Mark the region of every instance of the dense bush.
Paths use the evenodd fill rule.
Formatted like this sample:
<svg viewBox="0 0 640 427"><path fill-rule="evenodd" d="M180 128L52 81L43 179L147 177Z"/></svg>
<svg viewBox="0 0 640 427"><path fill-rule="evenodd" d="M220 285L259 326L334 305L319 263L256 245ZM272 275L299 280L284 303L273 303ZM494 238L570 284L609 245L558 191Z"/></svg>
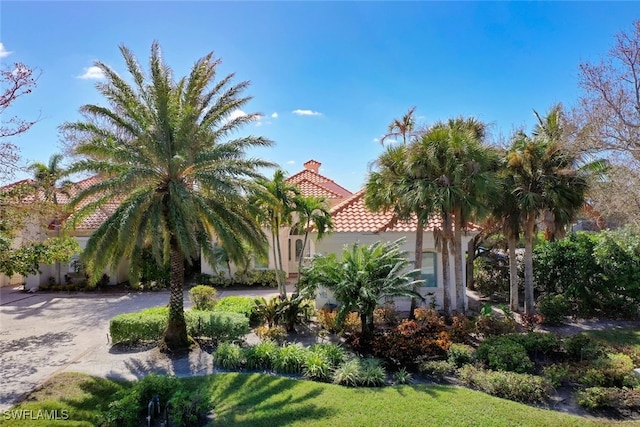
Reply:
<svg viewBox="0 0 640 427"><path fill-rule="evenodd" d="M139 312L122 314L116 316L110 320L110 335L113 343L135 343L143 341L154 341L160 338L168 323L168 307L146 309ZM216 312L193 310L188 310L184 312L189 335L196 337L206 337L221 341L230 341L237 340L249 332L248 318L232 313Z"/></svg>
<svg viewBox="0 0 640 427"><path fill-rule="evenodd" d="M330 333L348 333L353 334L361 331L361 320L359 314L356 312L351 312L346 315L341 324L340 324L337 310L321 309L316 312L317 320L321 327Z"/></svg>
<svg viewBox="0 0 640 427"><path fill-rule="evenodd" d="M542 316L543 323L550 325L561 325L566 316L571 315L571 306L563 294L545 294L538 299L537 304L538 310Z"/></svg>
<svg viewBox="0 0 640 427"><path fill-rule="evenodd" d="M605 353L605 348L599 343L588 336L583 334L579 334L564 338L562 342L568 360L573 361L594 360L604 355Z"/></svg>
<svg viewBox="0 0 640 427"><path fill-rule="evenodd" d="M332 368L331 363L325 355L319 352L312 351L308 353L303 366L303 374L305 378L318 381L327 381L331 378Z"/></svg>
<svg viewBox="0 0 640 427"><path fill-rule="evenodd" d="M570 234L568 238L536 247L534 255L534 271L536 286L539 292L550 295L564 295L570 305L570 314L585 317L599 316L616 317L636 317L640 300L640 236L627 230L617 230L597 234L579 233Z"/></svg>
<svg viewBox="0 0 640 427"><path fill-rule="evenodd" d="M202 285L197 285L189 290L189 298L192 304L194 309L199 310L213 310L217 301L217 293L216 289L210 286Z"/></svg>
<svg viewBox="0 0 640 427"><path fill-rule="evenodd" d="M376 331L370 341L357 334L353 336L350 342L354 350L362 354L369 354L382 359L398 367L413 367L422 360L435 359L442 359L446 357L446 353L451 343L445 325L439 321L419 324L412 320L405 320L394 329Z"/></svg>
<svg viewBox="0 0 640 427"><path fill-rule="evenodd" d="M421 373L428 375L438 380L442 380L446 375L450 375L454 373L457 367L452 363L446 360L433 360L431 361L426 361L420 364L418 368Z"/></svg>
<svg viewBox="0 0 640 427"><path fill-rule="evenodd" d="M213 407L211 400L205 390L186 391L179 380L173 376L151 374L134 383L132 388L121 391L115 396L115 400L108 404L107 408L101 412L100 426L136 427L145 423L149 401L157 395L162 406L167 401L171 403L169 414L172 426L180 427L198 425L204 425L207 416Z"/></svg>
<svg viewBox="0 0 640 427"><path fill-rule="evenodd" d="M196 281L200 284L219 287L245 286L254 287L277 287L276 270L270 270L256 269L258 270L240 271L236 272L233 277L229 278L225 273L221 272L211 275L202 273L196 276ZM284 278L286 274L282 271L278 270L281 277Z"/></svg>
<svg viewBox="0 0 640 427"><path fill-rule="evenodd" d="M285 328L281 326L274 326L270 327L262 325L255 329L256 334L262 341L267 340L274 341L280 343L286 339L287 333Z"/></svg>
<svg viewBox="0 0 640 427"><path fill-rule="evenodd" d="M216 311L238 313L243 315L252 321L258 321L255 312L254 314L255 301L253 297L237 296L230 296L219 299L215 307Z"/></svg>
<svg viewBox="0 0 640 427"><path fill-rule="evenodd" d="M507 371L522 373L526 373L531 372L534 366L526 351L525 347L514 341L508 336L496 337L488 338L480 344L476 352L476 359L483 362L492 370Z"/></svg>
<svg viewBox="0 0 640 427"><path fill-rule="evenodd" d="M496 296L504 300L508 299L510 290L509 265L498 265L490 259L483 257L475 257L473 264L473 281L475 289L483 296Z"/></svg>
<svg viewBox="0 0 640 427"><path fill-rule="evenodd" d="M475 330L476 334L484 338L508 334L514 332L516 328L516 323L511 317L498 317L491 315L481 315L476 318Z"/></svg>
<svg viewBox="0 0 640 427"><path fill-rule="evenodd" d="M624 354L616 353L614 354L609 354L605 357L596 360L579 375L578 380L582 385L589 387L632 387L638 385L639 382L633 371L634 365L630 357Z"/></svg>
<svg viewBox="0 0 640 427"><path fill-rule="evenodd" d="M550 382L553 387L558 387L568 382L572 377L570 367L566 364L552 364L547 366L543 367L542 372L542 376Z"/></svg>
<svg viewBox="0 0 640 427"><path fill-rule="evenodd" d="M449 329L449 333L451 338L451 341L457 343L467 343L471 341L471 335L475 330L475 325L468 317L463 314L458 314L452 317L452 323Z"/></svg>
<svg viewBox="0 0 640 427"><path fill-rule="evenodd" d="M598 387L594 387L583 390L577 393L577 403L584 408L592 411L607 410L617 411L619 415L625 415L629 412L636 412L640 411L640 389L627 389Z"/></svg>
<svg viewBox="0 0 640 427"><path fill-rule="evenodd" d="M374 318L374 323L377 327L384 326L397 326L399 319L399 315L396 309L395 305L393 301L387 302L380 306L375 309L373 314Z"/></svg>
<svg viewBox="0 0 640 427"><path fill-rule="evenodd" d="M310 350L297 343L289 343L284 346L279 348L279 351L277 352L273 361L273 367L276 372L287 374L299 374L303 373L305 362L310 352Z"/></svg>
<svg viewBox="0 0 640 427"><path fill-rule="evenodd" d="M267 340L250 347L245 351L246 363L248 368L251 369L268 370L273 368L274 361L279 350L279 346L276 342Z"/></svg>
<svg viewBox="0 0 640 427"><path fill-rule="evenodd" d="M541 356L551 356L557 353L560 353L562 348L562 341L553 333L531 332L524 334L511 334L504 336L511 340L518 343L524 347L531 358L535 359Z"/></svg>
<svg viewBox="0 0 640 427"><path fill-rule="evenodd" d="M458 371L459 377L461 381L471 387L492 395L503 398L520 402L530 403L535 402L542 402L547 400L552 390L551 384L545 378L528 374L521 374L513 372L505 372L487 371L479 369L471 365L466 365Z"/></svg>
<svg viewBox="0 0 640 427"><path fill-rule="evenodd" d="M352 387L363 386L367 386L374 387L383 385L386 379L386 373L379 360L373 359L364 359L354 358L344 362L335 369L333 375L333 383Z"/></svg>
<svg viewBox="0 0 640 427"><path fill-rule="evenodd" d="M447 352L449 362L456 367L462 367L463 365L471 363L474 359L475 353L475 349L467 344L452 343Z"/></svg>
<svg viewBox="0 0 640 427"><path fill-rule="evenodd" d="M213 354L213 358L216 365L229 370L238 370L245 364L245 355L242 349L239 345L232 343L220 343L217 347Z"/></svg>

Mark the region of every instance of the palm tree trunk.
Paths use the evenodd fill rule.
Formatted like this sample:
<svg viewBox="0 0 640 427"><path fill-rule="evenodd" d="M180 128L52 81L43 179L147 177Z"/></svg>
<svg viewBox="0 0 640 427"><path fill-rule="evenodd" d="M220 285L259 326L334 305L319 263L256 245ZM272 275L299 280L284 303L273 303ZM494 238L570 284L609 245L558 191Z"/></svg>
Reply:
<svg viewBox="0 0 640 427"><path fill-rule="evenodd" d="M450 284L451 280L450 273L449 245L451 230L451 221L448 214L443 214L443 227L441 240L442 266L443 290L443 311L447 314L451 314L451 303Z"/></svg>
<svg viewBox="0 0 640 427"><path fill-rule="evenodd" d="M272 249L274 264L274 268L276 271L276 280L278 287L279 294L282 295L282 287L281 280L280 276L277 271L278 269L277 253L276 248L276 232L274 232L275 228L273 226L271 229L271 237L272 237L271 241Z"/></svg>
<svg viewBox="0 0 640 427"><path fill-rule="evenodd" d="M190 345L190 341L188 337L183 305L184 267L184 257L180 252L174 239L172 239L170 257L171 266L170 273L170 290L169 315L167 327L164 333L163 341L160 346L162 350L173 353L182 351L188 349Z"/></svg>
<svg viewBox="0 0 640 427"><path fill-rule="evenodd" d="M279 226L278 228L278 232L276 232L277 247L277 251L278 259L277 257L278 266L278 270L284 271L282 261L282 253L280 245ZM286 289L286 278L279 279L282 281L280 289L280 295L283 300L287 298ZM276 273L277 277L280 277L281 273L278 271Z"/></svg>
<svg viewBox="0 0 640 427"><path fill-rule="evenodd" d="M525 314L535 314L535 305L533 283L533 238L535 227L535 221L536 217L534 213L527 215L525 230L525 252L524 256L525 278Z"/></svg>
<svg viewBox="0 0 640 427"><path fill-rule="evenodd" d="M424 225L422 220L418 219L416 234L415 247L415 260L414 265L416 270L418 270L418 276L422 268L422 255L423 243ZM415 310L417 307L417 298L413 297L411 299L410 314L408 318L413 319ZM413 287L414 292L419 292L419 288L416 284Z"/></svg>
<svg viewBox="0 0 640 427"><path fill-rule="evenodd" d="M455 213L454 222L454 237L452 242L454 258L454 276L456 292L456 304L455 308L458 313L465 313L465 295L466 297L465 287L463 279L463 271L462 264L463 266L462 253L462 228L463 226L461 209L457 209Z"/></svg>
<svg viewBox="0 0 640 427"><path fill-rule="evenodd" d="M475 290L474 283L474 264L476 245L476 235L473 239L469 240L467 248L466 269L465 273L466 279L466 286L468 289Z"/></svg>
<svg viewBox="0 0 640 427"><path fill-rule="evenodd" d="M509 262L510 293L510 310L514 312L519 311L519 295L517 271L517 266L516 251L517 239L514 233L509 233L508 240Z"/></svg>
<svg viewBox="0 0 640 427"><path fill-rule="evenodd" d="M307 222L305 230L305 232L302 249L302 253L299 259L298 265L298 269L297 284L301 283L300 282L302 265L303 263L303 257L308 241L308 236L309 232L307 231L309 228L310 224L311 223Z"/></svg>

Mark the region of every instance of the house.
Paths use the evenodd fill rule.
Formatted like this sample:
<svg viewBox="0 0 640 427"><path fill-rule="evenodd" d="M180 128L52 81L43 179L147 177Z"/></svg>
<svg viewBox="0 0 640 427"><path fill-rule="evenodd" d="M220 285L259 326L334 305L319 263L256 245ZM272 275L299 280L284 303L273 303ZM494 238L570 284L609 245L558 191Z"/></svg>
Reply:
<svg viewBox="0 0 640 427"><path fill-rule="evenodd" d="M316 254L341 253L345 245L357 242L364 244L372 244L378 241L394 241L402 237L406 239L402 249L409 253L410 259L414 257L417 221L400 221L392 212L382 213L375 213L366 208L364 201L364 190L353 193L318 172L322 163L315 160L310 160L304 163L304 169L288 178L287 182L297 185L303 195L323 196L328 199L334 227L333 232L325 235L322 240L317 241L315 233L311 233L305 253L301 253L304 236L295 234L295 229L284 226L280 232L281 249L284 269L289 278L296 278L300 256L308 258ZM434 230L440 226L439 219L434 218L425 226L423 240L422 278L426 281L420 290L429 305L433 302L438 308L443 306L443 283L441 270L441 254L436 248ZM467 232L463 237L462 247L467 249L468 243L479 230L475 225L470 225ZM322 290L316 302L317 307L333 302L329 293ZM449 295L455 295L453 256L450 256L450 273L451 281ZM410 299L396 299L396 307L401 311L409 310ZM276 264L270 249L268 263L256 263L257 267L274 268ZM201 262L202 273L213 274L214 270L203 258Z"/></svg>
<svg viewBox="0 0 640 427"><path fill-rule="evenodd" d="M315 160L306 161L302 170L287 178L287 182L295 184L305 196L321 196L328 200L335 229L318 242L312 232L304 255L302 251L304 236L297 233L295 228L283 227L280 231L281 252L283 257L283 267L287 276L293 279L297 276L300 257L309 258L316 254L341 253L345 245L357 242L364 244L371 244L377 241L394 241L402 237L406 239L403 247L413 259L415 246L416 221L400 221L392 212L382 213L375 213L366 208L364 201L364 190L353 193L319 172L322 163ZM437 306L442 307L443 297L443 283L441 271L441 254L436 248L434 232L440 225L437 218L433 218L424 229L422 259L422 274L425 284L420 290L429 303L433 302ZM87 217L76 227L72 234L83 249L91 235L117 208L117 202L104 206ZM0 276L0 284L7 284L25 281L27 290L48 282L50 277L56 277L56 266L41 266L41 273L27 278L8 278ZM93 184L99 177L93 176L75 183L68 194L58 194L60 203L66 203L72 195ZM114 271L106 271L112 284L127 280L126 262L122 262ZM253 263L253 268L275 268L276 263L273 257L273 251L269 250L269 259L263 261L255 259ZM471 226L463 237L463 249L468 243L478 231L475 226ZM56 231L57 224L51 222L47 230L38 230L41 238L53 235ZM208 274L227 269L215 269L201 258L201 272ZM62 274L75 272L75 258L67 265L61 266ZM331 301L331 296L324 291L319 297L317 302L320 306ZM409 299L401 299L396 301L398 309L405 310L409 307ZM454 277L454 264L452 256L450 262L451 269L450 276ZM451 283L450 295L455 295L454 283Z"/></svg>

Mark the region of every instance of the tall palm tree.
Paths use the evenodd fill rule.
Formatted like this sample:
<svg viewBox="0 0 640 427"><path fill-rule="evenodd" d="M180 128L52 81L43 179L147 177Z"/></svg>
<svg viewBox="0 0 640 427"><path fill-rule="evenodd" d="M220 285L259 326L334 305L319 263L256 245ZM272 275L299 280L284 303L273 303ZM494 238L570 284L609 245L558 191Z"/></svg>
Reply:
<svg viewBox="0 0 640 427"><path fill-rule="evenodd" d="M27 169L33 173L34 181L34 190L43 194L44 201L53 211L53 225L57 237L60 233L61 219L62 214L58 196L61 193L68 195L68 190L71 184L70 180L62 180L70 175L70 171L62 166L63 155L59 154L55 154L50 157L48 164L37 162L30 164ZM61 284L61 264L56 261L56 267L57 283Z"/></svg>
<svg viewBox="0 0 640 427"><path fill-rule="evenodd" d="M266 224L270 228L273 255L277 270L284 271L281 251L280 234L281 228L291 224L292 220L292 213L295 209L295 201L300 195L299 189L294 185L287 182L283 171L279 169L274 172L273 180L263 179L258 180L256 185L253 189L252 204L259 208L259 217L262 223ZM286 298L286 285L285 280L280 273L276 274L280 296L284 299Z"/></svg>
<svg viewBox="0 0 640 427"><path fill-rule="evenodd" d="M333 224L326 199L321 197L309 196L301 196L295 198L295 212L298 217L298 222L297 227L304 232L304 238L300 256L298 262L298 285L300 282L303 258L308 241L309 232L314 227L317 233L317 240L322 239L326 233L333 229Z"/></svg>
<svg viewBox="0 0 640 427"><path fill-rule="evenodd" d="M403 144L407 144L407 138L412 136L415 129L415 120L413 115L416 107L412 105L409 109L406 114L399 119L395 119L390 123L388 127L388 131L380 140L381 145L384 145L385 140L390 137L403 137Z"/></svg>
<svg viewBox="0 0 640 427"><path fill-rule="evenodd" d="M95 280L107 266L115 267L124 257L129 260L130 281L139 281L141 252L148 245L159 266L170 261L170 294L168 323L160 347L170 352L186 349L190 344L183 311L184 264L200 252L211 265L215 262L211 235L215 235L231 257L243 251L243 240L265 254L268 242L256 219L256 210L244 196L255 180L263 177L257 170L273 164L257 159L246 158L245 153L250 148L272 145L269 140L254 136L228 138L243 125L256 119L256 114L234 117L230 114L244 105L251 99L241 95L249 82L231 84L233 73L215 82L219 60L208 54L194 64L188 76L174 80L171 68L164 63L158 42L151 45L149 72L145 73L133 53L124 46L119 47L133 83L127 82L112 68L101 62L95 64L105 75L106 81L97 85L98 90L106 98L107 106L89 104L80 108L86 120L64 124L63 129L80 135L75 154L85 157L72 167L72 171L89 171L100 175L101 181L76 194L70 205L77 210L67 225L71 227L89 214L109 204L116 206L113 213L90 237L83 255L84 262Z"/></svg>
<svg viewBox="0 0 640 427"><path fill-rule="evenodd" d="M521 133L513 142L507 154L507 167L513 176L514 187L512 191L517 202L517 207L520 211L525 241L524 263L525 267L525 313L535 313L533 286L533 263L532 259L533 241L537 219L547 211L557 213L567 214L576 207L584 205L588 183L586 177L578 171L576 157L562 148L557 142L544 137L529 137Z"/></svg>

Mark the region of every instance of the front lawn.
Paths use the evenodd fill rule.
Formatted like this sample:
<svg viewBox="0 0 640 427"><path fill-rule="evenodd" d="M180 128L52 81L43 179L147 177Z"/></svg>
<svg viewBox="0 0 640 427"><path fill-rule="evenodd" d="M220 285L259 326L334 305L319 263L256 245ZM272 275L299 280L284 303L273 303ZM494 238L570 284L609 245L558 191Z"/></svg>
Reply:
<svg viewBox="0 0 640 427"><path fill-rule="evenodd" d="M216 415L215 425L228 426L312 426L339 425L362 426L542 426L592 426L605 425L640 426L639 422L611 422L588 419L535 408L459 387L418 385L375 388L353 388L302 380L294 380L270 375L230 373L182 379L186 388L191 389L202 386L207 388L214 403ZM95 426L99 418L98 404L109 402L116 391L130 384L72 373L64 373L53 378L38 390L33 392L27 400L11 410L32 410L34 414L39 410L68 410L69 419L57 421L8 421L6 412L0 416L0 426L30 426L34 425L61 426Z"/></svg>

